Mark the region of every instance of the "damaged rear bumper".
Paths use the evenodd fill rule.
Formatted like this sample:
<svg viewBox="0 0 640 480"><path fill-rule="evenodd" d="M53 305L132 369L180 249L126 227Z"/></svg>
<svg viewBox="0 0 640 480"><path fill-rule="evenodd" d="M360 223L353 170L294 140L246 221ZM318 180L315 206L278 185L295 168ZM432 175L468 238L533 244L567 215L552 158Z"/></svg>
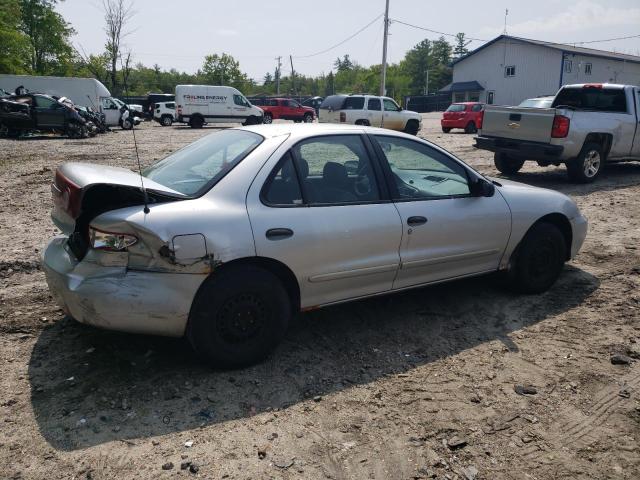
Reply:
<svg viewBox="0 0 640 480"><path fill-rule="evenodd" d="M131 270L123 266L110 266L87 257L79 263L66 247L67 237L60 236L53 239L46 248L43 255L43 267L51 293L72 318L82 323L110 330L178 337L184 335L192 302L199 287L206 278L205 274L172 273Z"/></svg>

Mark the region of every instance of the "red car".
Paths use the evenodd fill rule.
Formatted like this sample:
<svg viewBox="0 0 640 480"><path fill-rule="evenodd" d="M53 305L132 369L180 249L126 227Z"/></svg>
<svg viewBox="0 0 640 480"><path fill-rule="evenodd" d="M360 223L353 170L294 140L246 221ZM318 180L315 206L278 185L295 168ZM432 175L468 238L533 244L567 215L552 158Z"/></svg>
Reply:
<svg viewBox="0 0 640 480"><path fill-rule="evenodd" d="M316 117L315 108L303 106L295 100L283 98L268 98L260 107L264 112L263 123L269 124L276 119L292 120L296 122L300 122L311 123Z"/></svg>
<svg viewBox="0 0 640 480"><path fill-rule="evenodd" d="M466 133L476 133L478 129L482 129L482 124L484 109L484 104L477 102L452 103L447 110L443 114L441 121L442 131L447 134L454 128L464 129Z"/></svg>

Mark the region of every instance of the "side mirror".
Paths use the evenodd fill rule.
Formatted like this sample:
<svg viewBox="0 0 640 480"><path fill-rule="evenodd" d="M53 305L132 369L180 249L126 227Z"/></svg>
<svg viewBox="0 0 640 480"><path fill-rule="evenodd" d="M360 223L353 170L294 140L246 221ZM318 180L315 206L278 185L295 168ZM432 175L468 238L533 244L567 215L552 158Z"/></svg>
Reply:
<svg viewBox="0 0 640 480"><path fill-rule="evenodd" d="M495 186L490 182L480 177L476 177L469 185L471 195L475 197L490 197L494 195L495 191Z"/></svg>

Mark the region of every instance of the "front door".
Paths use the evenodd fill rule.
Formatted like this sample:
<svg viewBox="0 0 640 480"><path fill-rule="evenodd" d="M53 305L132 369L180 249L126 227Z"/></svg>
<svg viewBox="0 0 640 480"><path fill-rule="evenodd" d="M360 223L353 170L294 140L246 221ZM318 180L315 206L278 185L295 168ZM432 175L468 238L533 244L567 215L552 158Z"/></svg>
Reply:
<svg viewBox="0 0 640 480"><path fill-rule="evenodd" d="M371 126L376 127L382 127L382 120L383 116L381 99L378 97L369 97L367 101L367 118Z"/></svg>
<svg viewBox="0 0 640 480"><path fill-rule="evenodd" d="M101 97L101 110L105 117L105 121L108 126L114 126L119 125L119 122L121 114L119 108L112 98L108 97Z"/></svg>
<svg viewBox="0 0 640 480"><path fill-rule="evenodd" d="M510 235L511 223L510 211L506 202L497 191L490 197L471 196L469 184L470 172L456 160L442 152L422 142L389 136L380 135L375 137L386 160L387 173L392 179L393 196L403 223L403 237L401 247L401 266L394 284L394 289L497 270Z"/></svg>
<svg viewBox="0 0 640 480"><path fill-rule="evenodd" d="M33 96L37 123L38 127L61 128L65 127L65 120L66 108L54 99L47 97L37 95Z"/></svg>
<svg viewBox="0 0 640 480"><path fill-rule="evenodd" d="M257 255L283 262L296 276L300 287L302 308L306 308L391 290L400 262L398 250L402 234L402 227L398 213L380 181L381 175L378 165L371 162L371 151L361 135L342 134L312 137L294 145L284 144L265 165L253 183L247 198L247 205L253 231Z"/></svg>
<svg viewBox="0 0 640 480"><path fill-rule="evenodd" d="M382 98L383 104L383 127L386 128L396 130L403 130L404 126L404 119L399 106L392 99L388 98Z"/></svg>

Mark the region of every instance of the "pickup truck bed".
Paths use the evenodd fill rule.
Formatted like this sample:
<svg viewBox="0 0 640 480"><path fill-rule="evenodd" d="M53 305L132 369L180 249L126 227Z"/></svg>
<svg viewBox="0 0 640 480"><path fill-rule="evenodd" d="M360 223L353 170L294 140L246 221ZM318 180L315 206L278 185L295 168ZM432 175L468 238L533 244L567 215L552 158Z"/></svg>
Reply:
<svg viewBox="0 0 640 480"><path fill-rule="evenodd" d="M552 108L538 108L495 106L486 106L481 131L476 139L476 147L494 152L495 164L498 170L506 174L516 173L526 160L534 160L541 166L566 164L571 179L580 182L589 182L595 180L602 170L605 162L640 160L640 134L638 126L639 102L639 87L608 84L579 84L561 87L552 104Z"/></svg>

